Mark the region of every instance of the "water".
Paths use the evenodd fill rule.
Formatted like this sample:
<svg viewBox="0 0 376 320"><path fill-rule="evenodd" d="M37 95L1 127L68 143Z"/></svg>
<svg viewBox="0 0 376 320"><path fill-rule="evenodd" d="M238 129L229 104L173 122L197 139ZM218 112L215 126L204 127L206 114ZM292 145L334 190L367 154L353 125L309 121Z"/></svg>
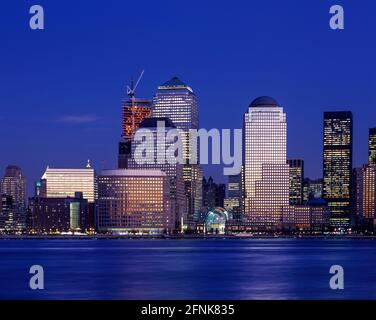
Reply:
<svg viewBox="0 0 376 320"><path fill-rule="evenodd" d="M258 240L254 239L230 239L214 240L8 240L0 241L0 299L376 299L376 240L273 239ZM44 267L45 275L45 291L33 291L29 289L29 267L36 264ZM341 265L345 271L345 291L334 291L329 288L329 270L331 265Z"/></svg>

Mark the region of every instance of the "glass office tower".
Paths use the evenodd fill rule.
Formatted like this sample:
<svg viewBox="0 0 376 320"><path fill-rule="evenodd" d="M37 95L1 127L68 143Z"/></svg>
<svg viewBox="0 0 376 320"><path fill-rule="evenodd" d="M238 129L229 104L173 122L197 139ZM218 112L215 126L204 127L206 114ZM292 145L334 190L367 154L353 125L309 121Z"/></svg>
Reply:
<svg viewBox="0 0 376 320"><path fill-rule="evenodd" d="M323 198L327 201L331 211L331 224L332 228L348 228L350 225L350 215L351 207L350 203L351 193L352 165L353 118L351 112L325 112L324 116L323 159Z"/></svg>

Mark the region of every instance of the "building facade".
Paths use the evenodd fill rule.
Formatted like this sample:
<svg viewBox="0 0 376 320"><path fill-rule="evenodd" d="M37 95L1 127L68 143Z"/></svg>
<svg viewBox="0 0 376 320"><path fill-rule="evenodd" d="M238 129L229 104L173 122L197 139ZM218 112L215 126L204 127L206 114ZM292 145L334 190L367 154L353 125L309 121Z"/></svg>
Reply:
<svg viewBox="0 0 376 320"><path fill-rule="evenodd" d="M169 178L166 173L160 170L143 170L120 169L116 170L104 170L98 178L98 228L99 232L111 233L140 234L160 234L173 232L175 228L175 216L171 210Z"/></svg>
<svg viewBox="0 0 376 320"><path fill-rule="evenodd" d="M178 129L182 130L184 168L183 173L185 183L186 203L188 219L192 219L194 213L201 209L202 199L202 169L197 165L198 161L197 151L198 147L196 143L190 146L190 129L198 130L199 126L199 122L198 103L197 98L191 87L187 85L176 77L174 77L157 88L157 92L153 98L152 102L153 110L153 117L168 117Z"/></svg>
<svg viewBox="0 0 376 320"><path fill-rule="evenodd" d="M46 198L36 197L29 199L29 222L28 229L30 234L51 234L83 232L89 232L90 228L89 221L90 205L86 199L83 199L82 193L77 192L74 197L58 198Z"/></svg>
<svg viewBox="0 0 376 320"><path fill-rule="evenodd" d="M26 180L23 174L21 169L17 166L13 165L9 165L6 169L3 177L1 180L0 193L12 197L12 200L14 208L21 211L25 211L26 207Z"/></svg>
<svg viewBox="0 0 376 320"><path fill-rule="evenodd" d="M181 221L186 221L187 217L187 213L185 191L185 186L183 172L183 163L181 163L176 155L166 150L172 149L172 151L178 137L172 135L172 130L176 129L170 119L166 118L156 118L152 117L144 120L139 127L139 129L146 129L152 135L151 139L147 139L146 142L133 140L132 143L132 156L129 162L128 168L131 169L156 170L160 170L166 173L169 179L170 191L170 198L172 210L175 214L175 230L182 230L183 226ZM135 152L139 146L153 151L153 156L143 163L139 163L135 157ZM176 135L180 133L175 130Z"/></svg>
<svg viewBox="0 0 376 320"><path fill-rule="evenodd" d="M323 160L323 198L327 201L331 211L331 226L334 228L341 228L345 229L350 226L351 210L351 205L350 201L351 197L352 161L353 129L353 120L351 112L324 112L324 119Z"/></svg>
<svg viewBox="0 0 376 320"><path fill-rule="evenodd" d="M313 180L308 178L305 178L303 184L303 204L306 204L310 199L315 198L322 198L323 180L321 179L317 179Z"/></svg>
<svg viewBox="0 0 376 320"><path fill-rule="evenodd" d="M287 160L289 167L289 199L290 205L298 205L303 204L303 194L304 172L304 161L299 159L293 159L291 160Z"/></svg>
<svg viewBox="0 0 376 320"><path fill-rule="evenodd" d="M88 161L87 167L80 169L66 169L52 168L48 167L41 178L39 191L42 198L59 198L74 197L76 192L80 192L83 194L83 198L88 200L89 203L94 203L97 196L96 193L96 179L94 170Z"/></svg>
<svg viewBox="0 0 376 320"><path fill-rule="evenodd" d="M2 205L0 208L0 232L9 233L23 233L26 229L26 180L20 168L14 165L9 165L6 169L0 185L0 194L2 201Z"/></svg>
<svg viewBox="0 0 376 320"><path fill-rule="evenodd" d="M207 179L204 177L202 181L203 200L202 207L207 208L224 207L224 201L226 193L226 188L224 184L216 184L211 176Z"/></svg>
<svg viewBox="0 0 376 320"><path fill-rule="evenodd" d="M243 133L243 168L244 182L243 186L245 218L257 229L270 230L281 228L282 211L282 207L289 205L289 167L286 161L286 115L283 110L273 98L267 97L260 97L253 101L244 116Z"/></svg>

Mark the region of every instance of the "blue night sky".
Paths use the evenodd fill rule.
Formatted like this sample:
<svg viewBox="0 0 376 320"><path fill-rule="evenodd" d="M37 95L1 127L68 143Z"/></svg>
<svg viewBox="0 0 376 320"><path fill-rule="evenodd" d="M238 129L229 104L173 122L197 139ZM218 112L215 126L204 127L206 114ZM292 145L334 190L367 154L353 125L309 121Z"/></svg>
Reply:
<svg viewBox="0 0 376 320"><path fill-rule="evenodd" d="M376 126L375 58L376 52L375 22L376 4L374 0L351 1L285 0L211 1L114 1L45 0L25 1L3 0L0 13L0 134L1 138L0 159L0 171L9 163L19 164L25 172L31 191L33 182L41 176L46 166L58 167L83 166L89 157L97 169L115 167L120 129L121 102L125 97L125 87L132 76L136 77L145 68L145 74L137 93L138 97L151 98L158 85L176 75L195 90L200 102L200 126L204 128L241 128L243 114L252 100L258 96L271 95L286 109L288 121L288 158L303 158L306 163L306 176L314 178L322 176L322 119L324 111L351 110L354 115L354 165L358 166L367 161L367 128ZM34 4L43 5L45 10L45 31L32 31L29 27L29 7ZM329 28L329 7L339 3L345 8L345 31L334 31ZM220 166L205 167L205 173L225 182Z"/></svg>

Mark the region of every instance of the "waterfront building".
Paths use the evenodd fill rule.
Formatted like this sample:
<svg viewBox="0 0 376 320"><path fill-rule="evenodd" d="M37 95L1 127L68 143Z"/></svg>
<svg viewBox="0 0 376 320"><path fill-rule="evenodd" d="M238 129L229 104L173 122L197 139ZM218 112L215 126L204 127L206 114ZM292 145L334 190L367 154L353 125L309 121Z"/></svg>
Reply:
<svg viewBox="0 0 376 320"><path fill-rule="evenodd" d="M321 198L313 198L305 205L290 205L283 208L282 212L282 229L289 232L293 231L315 233L321 233L328 230L330 223L330 210L325 200Z"/></svg>
<svg viewBox="0 0 376 320"><path fill-rule="evenodd" d="M175 216L171 210L169 178L166 173L160 170L145 170L119 169L117 170L104 170L98 177L98 228L99 232L126 234L160 234L172 232L175 228Z"/></svg>
<svg viewBox="0 0 376 320"><path fill-rule="evenodd" d="M286 115L282 108L273 98L267 97L261 97L254 100L250 105L244 116L243 133L243 167L244 182L243 187L245 217L255 230L274 230L281 228L282 207L289 205L289 167L286 161Z"/></svg>
<svg viewBox="0 0 376 320"><path fill-rule="evenodd" d="M355 168L353 171L353 197L352 201L353 205L352 207L355 215L355 220L358 228L364 231L371 232L374 230L376 213L375 207L376 201L376 165L365 165L360 168Z"/></svg>
<svg viewBox="0 0 376 320"><path fill-rule="evenodd" d="M94 203L96 196L96 183L95 172L88 161L85 168L80 169L76 168L52 168L48 167L41 178L39 191L42 198L61 198L74 197L76 192L82 192L83 198L88 200L89 203Z"/></svg>
<svg viewBox="0 0 376 320"><path fill-rule="evenodd" d="M171 148L173 148L177 138L168 135L168 131L176 129L176 128L169 118L158 118L152 117L144 120L139 127L141 129L147 129L152 135L153 139L149 139L146 143L133 140L132 145L132 156L128 164L128 169L160 170L166 173L169 179L170 191L170 199L172 210L175 214L175 230L181 230L183 229L182 221L186 221L187 217L187 213L185 191L185 186L183 174L183 164L179 162L174 155L165 151ZM139 163L136 161L134 152L141 143L143 147L153 151L153 157L147 162L143 163ZM161 161L162 155L157 153L163 153L164 157Z"/></svg>
<svg viewBox="0 0 376 320"><path fill-rule="evenodd" d="M189 137L191 129L198 130L199 126L199 122L198 103L197 98L191 87L184 83L178 77L174 77L158 87L158 89L152 101L153 113L153 117L165 117L170 119L177 129L182 131L184 169L183 170L183 175L185 183L186 203L188 219L192 219L193 214L201 209L202 202L202 170L197 164L198 160L197 151L198 147L197 143L191 146Z"/></svg>
<svg viewBox="0 0 376 320"><path fill-rule="evenodd" d="M28 229L30 234L55 234L71 232L71 233L80 232L90 232L89 218L90 210L88 201L84 199L82 193L78 192L73 197L43 198L37 196L33 198L29 199L29 224Z"/></svg>
<svg viewBox="0 0 376 320"><path fill-rule="evenodd" d="M221 207L217 207L213 208L208 208L201 213L197 216L196 227L196 233L203 234L225 234L226 228L226 224L233 219L232 213L228 211Z"/></svg>
<svg viewBox="0 0 376 320"><path fill-rule="evenodd" d="M291 160L287 160L289 167L289 201L290 205L298 205L303 204L303 193L304 171L304 161L299 159L293 159Z"/></svg>
<svg viewBox="0 0 376 320"><path fill-rule="evenodd" d="M351 196L352 160L353 131L353 118L351 112L324 112L324 119L323 157L323 198L327 201L331 211L331 226L334 228L340 228L345 229L350 226L351 208L350 200Z"/></svg>

